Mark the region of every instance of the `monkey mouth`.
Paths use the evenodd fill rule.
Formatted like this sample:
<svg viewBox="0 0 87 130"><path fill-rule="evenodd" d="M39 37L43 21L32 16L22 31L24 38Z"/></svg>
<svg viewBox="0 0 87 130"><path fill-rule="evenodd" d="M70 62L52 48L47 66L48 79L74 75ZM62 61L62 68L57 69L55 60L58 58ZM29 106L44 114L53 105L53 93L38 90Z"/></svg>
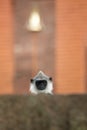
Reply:
<svg viewBox="0 0 87 130"><path fill-rule="evenodd" d="M37 80L35 83L36 86L38 90L45 90L47 85L47 81L45 80Z"/></svg>

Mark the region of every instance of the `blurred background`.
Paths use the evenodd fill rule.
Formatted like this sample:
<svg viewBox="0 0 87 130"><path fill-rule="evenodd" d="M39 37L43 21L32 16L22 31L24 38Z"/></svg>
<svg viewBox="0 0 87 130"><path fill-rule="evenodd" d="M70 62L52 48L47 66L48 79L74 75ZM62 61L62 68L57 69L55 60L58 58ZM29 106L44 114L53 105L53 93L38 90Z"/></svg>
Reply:
<svg viewBox="0 0 87 130"><path fill-rule="evenodd" d="M60 94L64 94L87 93L87 1L85 0L76 0L78 1L72 0L16 0L0 0L0 94L29 94L29 89L30 79L36 75L38 71L42 70L45 73L53 78L54 86L54 93Z"/></svg>

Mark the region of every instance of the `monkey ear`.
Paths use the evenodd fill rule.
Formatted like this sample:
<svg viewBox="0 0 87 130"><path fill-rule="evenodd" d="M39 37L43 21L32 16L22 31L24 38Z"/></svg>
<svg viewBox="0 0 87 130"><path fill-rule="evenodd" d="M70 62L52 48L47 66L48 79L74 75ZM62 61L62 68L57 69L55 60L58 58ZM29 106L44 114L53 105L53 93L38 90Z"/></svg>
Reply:
<svg viewBox="0 0 87 130"><path fill-rule="evenodd" d="M30 80L32 84L33 80L33 79Z"/></svg>
<svg viewBox="0 0 87 130"><path fill-rule="evenodd" d="M52 81L52 77L50 77L49 80Z"/></svg>

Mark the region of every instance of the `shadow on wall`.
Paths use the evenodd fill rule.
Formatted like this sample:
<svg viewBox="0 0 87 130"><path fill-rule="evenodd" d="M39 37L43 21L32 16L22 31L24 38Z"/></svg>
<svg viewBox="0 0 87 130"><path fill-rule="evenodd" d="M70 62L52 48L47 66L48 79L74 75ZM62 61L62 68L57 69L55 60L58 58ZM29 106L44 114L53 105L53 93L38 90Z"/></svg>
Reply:
<svg viewBox="0 0 87 130"><path fill-rule="evenodd" d="M37 2L34 0L33 1L29 0L14 0L12 4L14 16L14 25L15 31L14 36L15 42L15 46L14 50L15 54L15 70L14 85L14 89L15 93L28 93L29 79L30 79L35 76L37 72L41 70L48 75L54 77L55 74L54 73L55 68L54 61L54 49L55 45L54 41L55 29L55 15L54 11L55 7L55 2L51 0L43 1L41 1L37 0ZM39 12L40 16L43 26L42 30L39 32L32 32L27 30L26 28L26 24L33 9L37 9Z"/></svg>

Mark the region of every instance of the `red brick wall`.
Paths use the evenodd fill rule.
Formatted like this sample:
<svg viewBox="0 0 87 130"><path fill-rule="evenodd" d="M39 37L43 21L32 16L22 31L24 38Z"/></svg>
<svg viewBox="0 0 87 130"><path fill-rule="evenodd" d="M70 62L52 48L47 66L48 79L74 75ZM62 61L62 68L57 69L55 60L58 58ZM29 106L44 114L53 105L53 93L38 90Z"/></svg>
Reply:
<svg viewBox="0 0 87 130"><path fill-rule="evenodd" d="M84 93L85 91L85 63L84 50L85 44L87 45L86 41L87 29L87 0L56 0L55 7L56 5L56 25L55 52L55 77L56 77L55 81L56 85L55 92L57 93L61 93L65 94L70 93ZM13 81L12 83L13 77L13 67L14 69L13 60L14 62L13 53L13 39L12 34L13 36L12 29L12 19L13 19L12 15L12 11L11 0L0 0L0 94L11 93L13 93Z"/></svg>
<svg viewBox="0 0 87 130"><path fill-rule="evenodd" d="M4 94L9 93L9 94L13 93L13 85L12 87L13 83L12 85L13 75L13 46L12 31L12 13L10 0L0 0L0 94Z"/></svg>
<svg viewBox="0 0 87 130"><path fill-rule="evenodd" d="M59 93L80 93L84 93L85 91L85 65L84 52L84 48L87 38L87 0L56 0L56 53L55 51L56 55L56 92Z"/></svg>

